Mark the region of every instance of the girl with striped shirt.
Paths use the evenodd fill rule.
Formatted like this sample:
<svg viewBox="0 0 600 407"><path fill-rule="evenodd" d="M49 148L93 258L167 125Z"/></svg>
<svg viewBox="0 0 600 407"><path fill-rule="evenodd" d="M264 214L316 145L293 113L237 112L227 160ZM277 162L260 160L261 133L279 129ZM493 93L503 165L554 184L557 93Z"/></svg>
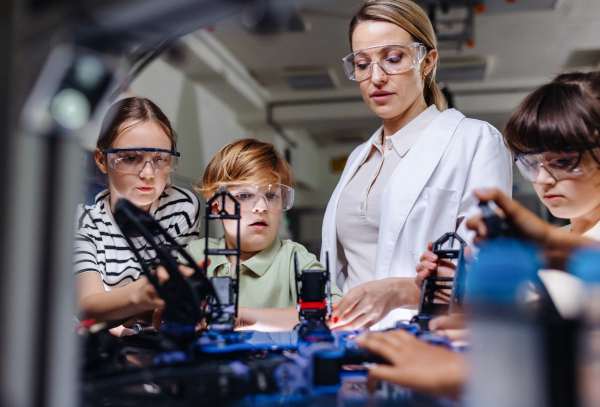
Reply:
<svg viewBox="0 0 600 407"><path fill-rule="evenodd" d="M176 152L176 135L167 117L154 103L145 98L131 97L113 104L104 119L94 154L98 168L108 176L109 188L96 196L95 203L90 206L81 205L77 208L75 240L74 269L78 291L79 318L83 319L90 318L116 326L132 319L131 323L150 319L154 310L164 307L163 301L147 278L140 278L141 268L124 238L113 217L116 202L122 197L150 213L170 234L182 246L199 237L200 221L200 201L190 191L167 184L168 175L176 170L179 153ZM133 240L136 247L144 249L147 242L141 237Z"/></svg>

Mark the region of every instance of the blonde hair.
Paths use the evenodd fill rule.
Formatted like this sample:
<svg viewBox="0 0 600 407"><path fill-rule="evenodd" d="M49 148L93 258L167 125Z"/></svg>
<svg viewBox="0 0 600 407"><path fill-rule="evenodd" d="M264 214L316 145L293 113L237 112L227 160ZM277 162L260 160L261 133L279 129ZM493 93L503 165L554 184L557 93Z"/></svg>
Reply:
<svg viewBox="0 0 600 407"><path fill-rule="evenodd" d="M354 15L350 23L349 30L349 37L351 45L352 43L352 36L355 29L358 24L365 21L380 21L392 23L406 30L414 39L417 42L423 43L429 51L437 48L437 39L433 27L429 18L423 9L411 0L367 0ZM424 93L424 98L427 106L435 105L439 111L445 111L448 107L446 99L438 86L435 82L435 75L438 63L437 59L435 65L430 75L425 76Z"/></svg>
<svg viewBox="0 0 600 407"><path fill-rule="evenodd" d="M259 182L266 184L279 183L292 187L293 177L293 171L290 165L271 143L261 142L255 139L241 139L230 143L223 147L211 161L207 167L202 179L202 188L198 187L199 179L194 189L208 200L213 197L220 185L238 184L251 181L255 181L257 177L265 175Z"/></svg>

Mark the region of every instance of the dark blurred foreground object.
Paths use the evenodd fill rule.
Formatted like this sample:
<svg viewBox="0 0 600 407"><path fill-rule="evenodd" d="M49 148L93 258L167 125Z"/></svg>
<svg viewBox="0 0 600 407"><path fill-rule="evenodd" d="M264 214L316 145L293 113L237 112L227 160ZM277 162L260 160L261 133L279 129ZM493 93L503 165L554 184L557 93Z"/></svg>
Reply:
<svg viewBox="0 0 600 407"><path fill-rule="evenodd" d="M498 237L483 245L469 276L466 306L470 318L469 325L471 332L471 371L466 398L469 406L485 405L490 406L524 405L531 406L577 406L576 342L579 324L578 320L567 320L560 317L538 277L538 271L543 268L540 251L529 243L512 238Z"/></svg>
<svg viewBox="0 0 600 407"><path fill-rule="evenodd" d="M7 198L0 201L0 222L4 227L0 248L0 310L9 329L0 332L0 405L10 407L48 406L69 407L78 405L75 337L71 328L75 302L73 277L70 272L72 266L73 212L81 194L84 157L78 141L91 120L98 115L106 101L119 95L145 67L179 37L241 11L247 0L149 0L143 1L121 0L58 1L42 0L3 0L0 5L0 146L5 159L0 164L4 176L2 188Z"/></svg>

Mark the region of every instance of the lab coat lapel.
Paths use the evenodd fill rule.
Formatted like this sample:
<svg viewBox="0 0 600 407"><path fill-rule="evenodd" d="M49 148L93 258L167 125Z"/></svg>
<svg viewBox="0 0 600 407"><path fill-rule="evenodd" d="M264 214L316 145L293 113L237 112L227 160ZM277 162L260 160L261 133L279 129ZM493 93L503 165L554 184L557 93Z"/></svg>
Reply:
<svg viewBox="0 0 600 407"><path fill-rule="evenodd" d="M392 175L382 194L379 236L374 279L380 279L388 277L390 265L398 237L414 205L439 163L459 124L465 116L454 109L449 109L440 114L426 129L400 163Z"/></svg>

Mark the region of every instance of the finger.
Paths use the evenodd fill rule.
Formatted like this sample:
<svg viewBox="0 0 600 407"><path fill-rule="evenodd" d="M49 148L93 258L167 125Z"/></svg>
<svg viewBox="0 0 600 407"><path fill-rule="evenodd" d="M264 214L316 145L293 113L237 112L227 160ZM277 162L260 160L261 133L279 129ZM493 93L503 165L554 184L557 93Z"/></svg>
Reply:
<svg viewBox="0 0 600 407"><path fill-rule="evenodd" d="M380 381L385 381L395 383L400 385L407 384L404 380L403 369L399 369L393 366L378 365L368 371L368 380L376 383Z"/></svg>
<svg viewBox="0 0 600 407"><path fill-rule="evenodd" d="M336 329L341 330L348 330L355 331L364 330L369 328L378 322L382 318L378 318L374 315L370 314L364 314L359 317L346 324L343 326L336 327Z"/></svg>
<svg viewBox="0 0 600 407"><path fill-rule="evenodd" d="M434 248L433 247L434 242L432 241L430 241L427 246L427 250L430 251Z"/></svg>
<svg viewBox="0 0 600 407"><path fill-rule="evenodd" d="M429 261L422 261L417 265L416 270L418 272L420 272L426 270L435 270L438 266L437 264Z"/></svg>
<svg viewBox="0 0 600 407"><path fill-rule="evenodd" d="M336 323L336 320L341 321L344 316L353 309L360 300L360 295L358 295L356 290L352 289L347 293L338 301L335 303L336 307L332 309L332 318Z"/></svg>
<svg viewBox="0 0 600 407"><path fill-rule="evenodd" d="M204 269L205 269L204 260L201 260L196 263L196 264L199 268ZM208 263L206 265L207 268L211 263L211 260L209 259L208 258Z"/></svg>
<svg viewBox="0 0 600 407"><path fill-rule="evenodd" d="M441 316L433 319L429 321L429 327L432 331L436 330L449 329L462 329L466 327L466 317L462 314L454 314L446 316Z"/></svg>
<svg viewBox="0 0 600 407"><path fill-rule="evenodd" d="M403 359L404 348L407 340L414 339L410 334L404 331L388 331L384 332L376 332L358 336L355 341L360 346L371 351L389 361L397 363Z"/></svg>
<svg viewBox="0 0 600 407"><path fill-rule="evenodd" d="M420 272L419 272L415 278L415 282L420 289L424 283L424 280L428 277L430 276L430 270L425 270Z"/></svg>
<svg viewBox="0 0 600 407"><path fill-rule="evenodd" d="M426 251L421 255L420 260L422 262L424 261L435 262L438 260L438 256L432 252L430 251Z"/></svg>
<svg viewBox="0 0 600 407"><path fill-rule="evenodd" d="M159 297L158 298L158 293L157 296L152 302L153 307L157 309L164 309L166 305L165 301Z"/></svg>
<svg viewBox="0 0 600 407"><path fill-rule="evenodd" d="M473 217L467 221L467 228L476 232L476 238L481 240L487 238L487 228L483 220L483 216L480 214Z"/></svg>
<svg viewBox="0 0 600 407"><path fill-rule="evenodd" d="M160 284L162 284L166 282L169 278L169 275L165 267L163 266L158 266L156 269L156 275Z"/></svg>
<svg viewBox="0 0 600 407"><path fill-rule="evenodd" d="M352 323L363 315L368 313L372 311L372 304L368 303L367 300L359 300L354 306L354 307L343 314L338 318L337 324L342 325L347 325ZM354 324L351 325L354 326Z"/></svg>
<svg viewBox="0 0 600 407"><path fill-rule="evenodd" d="M492 188L490 189L477 189L473 190L473 194L481 201L486 202L492 201L496 203L498 207L505 211L512 209L512 205L513 201L500 192L497 188Z"/></svg>
<svg viewBox="0 0 600 407"><path fill-rule="evenodd" d="M464 258L469 262L475 261L474 260L474 258L471 246L466 246L464 249Z"/></svg>
<svg viewBox="0 0 600 407"><path fill-rule="evenodd" d="M468 340L468 330L466 329L449 329L445 330L439 330L433 331L434 334L446 337L452 341L459 341Z"/></svg>
<svg viewBox="0 0 600 407"><path fill-rule="evenodd" d="M191 277L195 272L196 271L192 268L188 266L182 265L180 264L178 268L180 273L185 277Z"/></svg>

